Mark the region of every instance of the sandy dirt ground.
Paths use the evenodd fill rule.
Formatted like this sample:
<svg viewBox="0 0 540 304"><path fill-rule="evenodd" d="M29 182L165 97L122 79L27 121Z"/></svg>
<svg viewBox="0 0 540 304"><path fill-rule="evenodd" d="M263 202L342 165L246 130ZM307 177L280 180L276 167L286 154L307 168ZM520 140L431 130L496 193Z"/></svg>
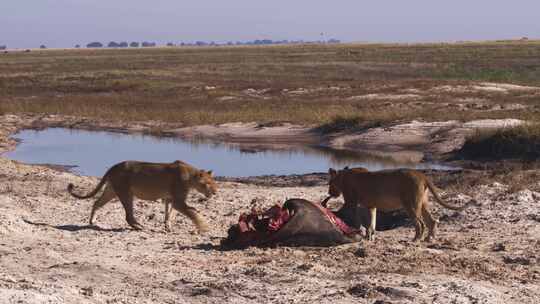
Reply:
<svg viewBox="0 0 540 304"><path fill-rule="evenodd" d="M188 199L189 203L200 211L212 229L205 235L196 234L192 224L184 217L178 216L170 233L163 229L163 207L160 203L136 201L136 216L146 229L142 231L129 230L120 203L112 202L98 212L96 222L99 228L87 225L92 200L74 200L65 190L68 183L74 183L87 192L97 184L98 178L80 176L40 166L31 166L0 158L0 303L334 303L538 303L540 298L540 193L526 189L515 192L506 184L478 182L477 187L461 192L450 191L444 184L438 184L445 199L455 205L475 200L474 206L460 214L433 204L430 208L440 221L438 238L430 243L411 243L415 230L410 226L377 233L376 241L356 243L328 248L253 248L237 251L221 251L218 246L229 226L236 222L241 212L248 211L253 200L260 206L271 206L293 196L318 201L325 197L327 190L321 183L305 186L219 182L219 193L208 201L203 200L201 195L194 193ZM0 150L6 150L14 146L7 136L21 126L14 117L4 117L0 126ZM341 200L335 200L332 206L337 207Z"/></svg>

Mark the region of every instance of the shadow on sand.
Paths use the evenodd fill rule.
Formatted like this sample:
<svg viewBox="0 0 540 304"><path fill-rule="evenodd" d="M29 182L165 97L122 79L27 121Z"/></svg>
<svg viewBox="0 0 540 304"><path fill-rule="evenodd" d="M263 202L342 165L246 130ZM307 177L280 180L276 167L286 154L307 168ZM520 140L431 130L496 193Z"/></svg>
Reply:
<svg viewBox="0 0 540 304"><path fill-rule="evenodd" d="M190 245L186 245L178 246L177 249L181 251L184 250L195 250L208 251L212 251L216 250L218 251L222 251L220 245L216 245L211 243L201 243L203 244L198 244L191 246Z"/></svg>
<svg viewBox="0 0 540 304"><path fill-rule="evenodd" d="M46 223L34 222L31 221L26 219L23 219L24 222L32 225L39 226L44 226L60 230L68 231L73 232L84 230L89 230L109 232L121 232L126 231L129 229L123 228L102 228L98 226L94 225L51 225Z"/></svg>

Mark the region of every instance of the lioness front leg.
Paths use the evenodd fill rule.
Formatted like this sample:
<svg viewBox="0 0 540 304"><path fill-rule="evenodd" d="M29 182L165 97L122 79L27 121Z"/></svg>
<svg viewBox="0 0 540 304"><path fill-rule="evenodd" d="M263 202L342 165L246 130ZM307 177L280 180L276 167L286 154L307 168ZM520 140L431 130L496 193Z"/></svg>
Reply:
<svg viewBox="0 0 540 304"><path fill-rule="evenodd" d="M165 208L165 216L164 220L165 230L167 231L171 231L170 224L171 220L174 220L175 218L176 212L174 208L173 207L172 200L170 199L163 199L164 204Z"/></svg>
<svg viewBox="0 0 540 304"><path fill-rule="evenodd" d="M209 229L207 225L200 215L197 212L195 208L188 206L185 202L176 200L174 200L173 203L173 208L190 218L197 228L200 234L207 232Z"/></svg>
<svg viewBox="0 0 540 304"><path fill-rule="evenodd" d="M368 238L366 239L371 241L374 240L374 236L376 229L376 208L370 208L370 223L369 227L367 231L367 235L365 236Z"/></svg>

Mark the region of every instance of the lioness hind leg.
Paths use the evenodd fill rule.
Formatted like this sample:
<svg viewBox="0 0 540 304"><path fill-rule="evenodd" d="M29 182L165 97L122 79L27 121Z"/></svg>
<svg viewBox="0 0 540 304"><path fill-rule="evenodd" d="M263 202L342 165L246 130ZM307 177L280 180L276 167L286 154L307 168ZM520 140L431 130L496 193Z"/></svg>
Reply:
<svg viewBox="0 0 540 304"><path fill-rule="evenodd" d="M176 211L177 210L173 208L172 200L170 199L163 199L165 207L165 217L164 221L165 229L168 231L170 231L170 222L175 219Z"/></svg>
<svg viewBox="0 0 540 304"><path fill-rule="evenodd" d="M137 222L134 216L133 205L133 194L132 194L128 192L124 193L117 193L118 196L125 210L127 223L134 229L137 230L141 230L143 229L142 225Z"/></svg>
<svg viewBox="0 0 540 304"><path fill-rule="evenodd" d="M414 242L421 240L424 234L424 229L425 225L422 219L421 214L421 210L417 210L412 207L408 208L405 208L408 214L413 221L415 226L415 235L413 241Z"/></svg>
<svg viewBox="0 0 540 304"><path fill-rule="evenodd" d="M413 242L417 242L423 239L425 229L425 225L421 218L422 217L417 217L414 219L415 223L415 235L413 239Z"/></svg>
<svg viewBox="0 0 540 304"><path fill-rule="evenodd" d="M197 228L200 234L208 231L208 226L194 208L190 207L184 202L183 202L175 200L173 202L173 207L178 211L190 218Z"/></svg>
<svg viewBox="0 0 540 304"><path fill-rule="evenodd" d="M90 215L89 222L89 223L92 227L95 216L96 211L110 201L116 197L116 195L112 187L111 187L108 183L99 199L94 202Z"/></svg>
<svg viewBox="0 0 540 304"><path fill-rule="evenodd" d="M422 216L424 221L427 226L429 233L428 231L427 241L428 241L432 240L435 236L436 232L437 220L434 219L427 209L425 205L423 205L422 208Z"/></svg>

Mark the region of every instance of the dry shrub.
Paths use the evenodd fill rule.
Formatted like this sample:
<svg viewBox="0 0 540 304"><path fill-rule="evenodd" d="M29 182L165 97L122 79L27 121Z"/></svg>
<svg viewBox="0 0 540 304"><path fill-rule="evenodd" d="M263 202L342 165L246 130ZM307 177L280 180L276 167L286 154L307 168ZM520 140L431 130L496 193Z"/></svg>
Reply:
<svg viewBox="0 0 540 304"><path fill-rule="evenodd" d="M531 123L513 127L505 128L487 131L479 131L474 135L467 139L460 153L468 158L477 159L511 159L534 160L540 157L540 123Z"/></svg>

